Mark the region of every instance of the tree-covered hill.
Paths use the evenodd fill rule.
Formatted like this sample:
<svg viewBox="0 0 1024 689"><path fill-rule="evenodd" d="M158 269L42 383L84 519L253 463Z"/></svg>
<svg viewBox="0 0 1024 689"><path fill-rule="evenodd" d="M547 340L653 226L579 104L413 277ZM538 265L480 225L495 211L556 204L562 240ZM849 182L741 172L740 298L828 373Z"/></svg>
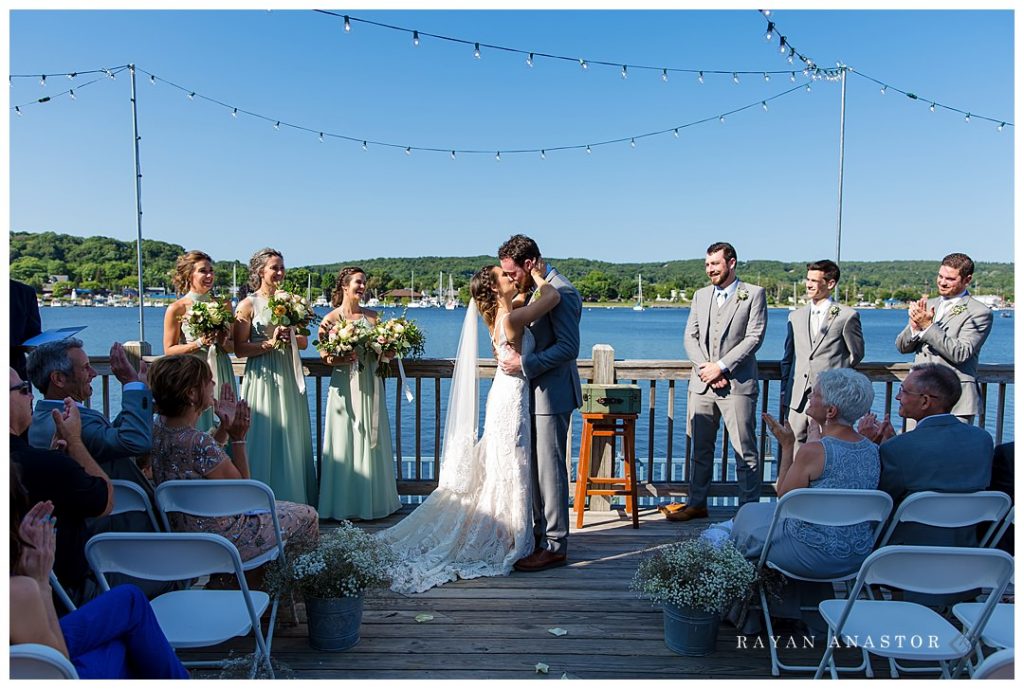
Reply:
<svg viewBox="0 0 1024 689"><path fill-rule="evenodd" d="M40 290L50 275L68 275L72 287L117 291L137 285L135 243L100 237L81 237L52 233L11 232L10 237L11 276ZM497 262L492 256L451 257L431 256L411 258L375 258L341 257L335 263L289 268L288 281L292 288L304 290L311 274L314 296L333 289L336 271L343 265L359 265L367 271L369 291L381 294L388 290L413 286L417 291L436 290L439 272L444 272L444 288L450 273L464 302L468 296L467 287L471 275L482 266ZM636 296L637 274L643 275L645 298L668 297L672 290L683 291L687 297L707 282L702 259L677 260L659 263L613 263L580 258L549 258L550 262L574 282L586 301L632 301ZM852 261L843 263L839 297L845 301L872 301L891 298L910 301L925 292L935 293L934 280L938 264L934 261L906 260L869 262ZM744 280L766 287L770 300L785 303L795 290L801 295L808 256L789 262L754 260L740 262L738 272ZM143 240L144 281L147 287L170 287L174 261L184 250L183 246L154 240ZM978 263L972 292L999 295L1013 301L1013 263ZM247 259L216 262L217 284L222 289L231 286L233 264L237 269L239 285L247 279Z"/></svg>

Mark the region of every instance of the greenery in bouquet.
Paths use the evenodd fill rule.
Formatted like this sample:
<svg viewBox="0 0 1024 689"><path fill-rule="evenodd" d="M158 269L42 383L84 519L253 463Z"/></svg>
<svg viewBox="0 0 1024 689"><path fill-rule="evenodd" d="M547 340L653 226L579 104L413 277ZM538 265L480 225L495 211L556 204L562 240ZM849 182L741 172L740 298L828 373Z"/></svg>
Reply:
<svg viewBox="0 0 1024 689"><path fill-rule="evenodd" d="M180 318L181 322L192 334L194 338L216 337L228 332L235 320L229 301L219 301L215 298L205 301L195 301L186 310Z"/></svg>
<svg viewBox="0 0 1024 689"><path fill-rule="evenodd" d="M423 355L425 343L425 337L421 329L413 322L403 316L383 321L379 321L372 329L368 345L378 356L377 375L384 378L388 377L390 370L390 360L384 358L384 354L390 354L398 358L414 357Z"/></svg>
<svg viewBox="0 0 1024 689"><path fill-rule="evenodd" d="M265 582L269 589L278 593L298 592L304 596L323 599L360 596L367 590L387 588L392 583L392 570L398 565L398 558L391 546L347 521L342 521L338 528L323 533L317 544L298 547L288 558L284 567L275 562L268 569Z"/></svg>
<svg viewBox="0 0 1024 689"><path fill-rule="evenodd" d="M730 541L715 545L703 539L696 539L662 547L652 556L642 560L629 587L656 603L669 603L713 613L722 613L731 605L747 596L756 579L754 567Z"/></svg>
<svg viewBox="0 0 1024 689"><path fill-rule="evenodd" d="M336 322L330 322L326 324L324 336L320 339L314 341L314 346L318 351L328 355L343 357L354 351L361 352L365 350L366 344L372 333L372 329L364 320L350 321L341 319ZM362 365L360 361L358 365L361 370Z"/></svg>
<svg viewBox="0 0 1024 689"><path fill-rule="evenodd" d="M310 324L315 323L319 318L305 298L299 295L278 289L268 301L268 306L271 316L270 321L273 326L294 327L296 334L306 336L310 335Z"/></svg>

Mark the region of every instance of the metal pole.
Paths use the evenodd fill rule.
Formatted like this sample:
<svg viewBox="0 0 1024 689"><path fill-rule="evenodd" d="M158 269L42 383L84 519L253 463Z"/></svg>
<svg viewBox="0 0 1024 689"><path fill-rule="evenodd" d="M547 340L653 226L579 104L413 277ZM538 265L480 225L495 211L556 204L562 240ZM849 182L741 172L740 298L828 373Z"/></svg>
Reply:
<svg viewBox="0 0 1024 689"><path fill-rule="evenodd" d="M838 210L835 261L840 265L841 248L842 222L843 186L844 162L844 143L845 121L846 81L847 70L844 64L841 68L841 97L839 151L838 201Z"/></svg>
<svg viewBox="0 0 1024 689"><path fill-rule="evenodd" d="M145 342L144 325L144 309L143 305L144 297L143 267L142 258L142 231L141 176L139 150L139 142L136 94L135 65L130 63L129 67L131 79L131 99L133 126L134 159L136 178L135 192L137 211L137 260L139 303L139 342Z"/></svg>

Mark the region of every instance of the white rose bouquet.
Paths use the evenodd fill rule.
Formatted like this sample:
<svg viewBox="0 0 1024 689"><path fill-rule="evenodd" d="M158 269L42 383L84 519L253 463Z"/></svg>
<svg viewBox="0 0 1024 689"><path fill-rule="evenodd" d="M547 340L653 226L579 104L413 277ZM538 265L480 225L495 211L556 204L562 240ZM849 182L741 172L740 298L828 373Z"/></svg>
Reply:
<svg viewBox="0 0 1024 689"><path fill-rule="evenodd" d="M319 352L330 355L342 357L356 350L365 350L365 346L371 335L371 329L364 320L354 321L349 321L342 319L336 322L330 323L323 338L314 341L314 346Z"/></svg>
<svg viewBox="0 0 1024 689"><path fill-rule="evenodd" d="M276 326L294 327L296 334L308 336L310 332L309 326L319 319L313 309L305 298L279 289L268 301L268 305L271 315L270 323ZM278 346L284 346L281 342Z"/></svg>
<svg viewBox="0 0 1024 689"><path fill-rule="evenodd" d="M383 378L387 378L390 371L390 361L385 355L392 355L400 359L409 356L421 356L424 350L425 338L423 333L414 322L410 321L403 316L385 321L380 321L372 328L368 342L368 346L378 355L377 375Z"/></svg>

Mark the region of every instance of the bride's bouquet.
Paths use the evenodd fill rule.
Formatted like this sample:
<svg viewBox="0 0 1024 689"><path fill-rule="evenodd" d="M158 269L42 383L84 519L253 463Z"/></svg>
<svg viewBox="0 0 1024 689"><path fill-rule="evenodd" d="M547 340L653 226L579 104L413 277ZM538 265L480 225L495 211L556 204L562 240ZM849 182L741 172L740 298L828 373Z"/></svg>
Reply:
<svg viewBox="0 0 1024 689"><path fill-rule="evenodd" d="M219 301L215 298L205 301L195 301L186 310L180 319L184 327L188 329L196 339L207 338L216 338L228 332L235 320L229 301Z"/></svg>
<svg viewBox="0 0 1024 689"><path fill-rule="evenodd" d="M339 356L344 356L358 349L364 349L367 342L371 336L372 329L364 320L352 321L342 319L329 325L323 338L314 341L314 347L320 352L328 355Z"/></svg>
<svg viewBox="0 0 1024 689"><path fill-rule="evenodd" d="M425 337L423 333L414 322L410 321L403 316L385 321L380 321L372 328L368 344L373 351L377 353L378 357L377 375L383 378L388 377L390 370L390 361L384 357L389 354L400 359L409 356L420 356L424 353Z"/></svg>
<svg viewBox="0 0 1024 689"><path fill-rule="evenodd" d="M294 327L296 334L308 336L310 332L309 325L316 322L319 318L305 298L282 290L277 290L268 301L268 306L271 316L270 321L272 325L277 326ZM278 346L285 346L279 342Z"/></svg>

